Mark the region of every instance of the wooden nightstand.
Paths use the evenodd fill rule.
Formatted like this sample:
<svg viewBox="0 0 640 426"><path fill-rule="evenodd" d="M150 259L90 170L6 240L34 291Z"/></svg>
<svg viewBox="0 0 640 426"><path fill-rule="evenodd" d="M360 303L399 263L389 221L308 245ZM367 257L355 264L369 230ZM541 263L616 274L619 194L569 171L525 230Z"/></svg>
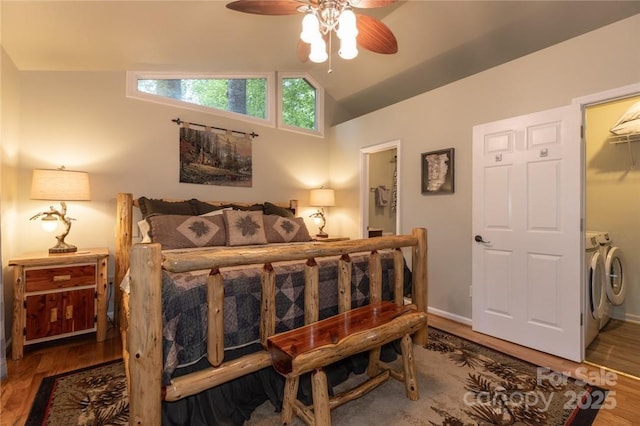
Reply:
<svg viewBox="0 0 640 426"><path fill-rule="evenodd" d="M72 253L50 255L46 252L28 253L9 260L8 265L13 267L14 293L14 308L12 342L12 358L16 360L22 358L24 345L42 342L96 331L97 342L105 340L107 328L107 266L109 253L107 248L82 249Z"/></svg>

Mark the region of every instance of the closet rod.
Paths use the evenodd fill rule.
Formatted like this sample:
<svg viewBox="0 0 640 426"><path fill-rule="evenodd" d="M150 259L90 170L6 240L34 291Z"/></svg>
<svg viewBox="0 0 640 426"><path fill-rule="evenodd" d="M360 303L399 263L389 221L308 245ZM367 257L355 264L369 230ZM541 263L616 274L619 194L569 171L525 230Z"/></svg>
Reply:
<svg viewBox="0 0 640 426"><path fill-rule="evenodd" d="M179 125L184 124L203 127L205 128L209 128L224 131L231 131L231 132L250 136L253 138L259 136L257 133L253 132L249 133L241 131L232 130L218 127L195 123L182 121L179 117L170 121L174 122Z"/></svg>

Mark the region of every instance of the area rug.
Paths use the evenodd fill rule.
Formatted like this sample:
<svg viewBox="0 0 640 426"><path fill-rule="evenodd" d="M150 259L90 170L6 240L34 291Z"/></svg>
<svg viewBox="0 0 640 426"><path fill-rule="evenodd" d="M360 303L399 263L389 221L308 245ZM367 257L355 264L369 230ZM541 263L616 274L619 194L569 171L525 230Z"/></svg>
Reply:
<svg viewBox="0 0 640 426"><path fill-rule="evenodd" d="M569 425L577 426L591 425L600 407L606 406L607 391L504 354L467 340L430 327L428 344L423 347L415 346L414 351L420 396L419 401L409 401L405 396L404 385L398 381L390 380L366 395L331 411L333 425L358 426L365 424L388 425ZM42 382L28 418L27 425L128 425L128 404L123 363L119 361L46 378ZM279 413L267 401L253 412L246 426L272 426L281 425ZM335 389L336 393L351 386L364 377L354 375ZM291 425L303 425L302 420L295 418Z"/></svg>
<svg viewBox="0 0 640 426"><path fill-rule="evenodd" d="M27 426L44 425L60 426L85 425L128 425L129 409L124 368L122 361L118 360L70 372L44 378L40 386L33 403L26 424Z"/></svg>

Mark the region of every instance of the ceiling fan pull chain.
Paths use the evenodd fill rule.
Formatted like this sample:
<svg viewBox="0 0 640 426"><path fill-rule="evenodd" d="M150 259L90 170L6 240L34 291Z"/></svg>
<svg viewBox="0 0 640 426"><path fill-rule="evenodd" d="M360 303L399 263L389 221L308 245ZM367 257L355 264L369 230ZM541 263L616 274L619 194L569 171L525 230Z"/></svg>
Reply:
<svg viewBox="0 0 640 426"><path fill-rule="evenodd" d="M332 32L329 32L329 46L328 51L329 61L328 66L329 64L328 74L332 73Z"/></svg>

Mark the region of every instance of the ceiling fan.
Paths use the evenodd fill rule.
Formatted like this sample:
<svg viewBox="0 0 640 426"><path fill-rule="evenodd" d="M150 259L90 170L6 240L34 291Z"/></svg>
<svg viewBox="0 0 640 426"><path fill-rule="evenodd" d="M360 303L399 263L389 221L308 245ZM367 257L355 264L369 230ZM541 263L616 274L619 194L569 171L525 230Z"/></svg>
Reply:
<svg viewBox="0 0 640 426"><path fill-rule="evenodd" d="M397 40L389 28L379 20L367 15L354 13L352 8L374 8L386 6L396 2L396 0L237 0L226 4L227 8L240 12L265 15L291 15L299 13L304 13L301 36L298 45L297 54L299 59L304 62L308 59L314 62L323 62L328 58L326 43L331 44L331 33L335 32L340 40L340 46L339 55L345 59L351 59L358 55L357 46L376 53L387 54L395 54L398 50Z"/></svg>

